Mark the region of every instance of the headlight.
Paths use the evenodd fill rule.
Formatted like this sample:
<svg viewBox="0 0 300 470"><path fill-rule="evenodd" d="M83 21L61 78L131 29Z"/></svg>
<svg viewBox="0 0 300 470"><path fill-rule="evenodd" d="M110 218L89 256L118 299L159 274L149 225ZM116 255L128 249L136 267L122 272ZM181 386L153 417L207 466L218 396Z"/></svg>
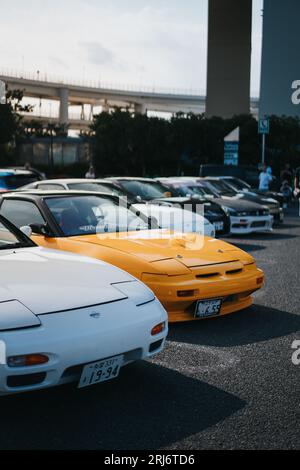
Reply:
<svg viewBox="0 0 300 470"><path fill-rule="evenodd" d="M265 206L264 205L263 215L270 215L270 212L269 207Z"/></svg>
<svg viewBox="0 0 300 470"><path fill-rule="evenodd" d="M275 199L271 198L266 198L268 199L262 199L263 203L264 202L275 204L279 204L278 203Z"/></svg>
<svg viewBox="0 0 300 470"><path fill-rule="evenodd" d="M114 287L125 295L131 300L135 302L136 306L140 306L151 302L155 300L155 296L149 288L139 281L127 281L125 282L112 284L113 288Z"/></svg>
<svg viewBox="0 0 300 470"><path fill-rule="evenodd" d="M40 321L36 315L35 315L21 303L15 300L11 301L0 303L0 331L6 331L19 329L40 326Z"/></svg>

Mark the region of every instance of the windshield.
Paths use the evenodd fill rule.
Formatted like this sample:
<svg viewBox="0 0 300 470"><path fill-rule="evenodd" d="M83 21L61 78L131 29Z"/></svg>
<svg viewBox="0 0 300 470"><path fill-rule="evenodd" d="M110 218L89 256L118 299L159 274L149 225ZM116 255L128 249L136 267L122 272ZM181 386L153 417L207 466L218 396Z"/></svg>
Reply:
<svg viewBox="0 0 300 470"><path fill-rule="evenodd" d="M238 179L232 178L234 179L226 180L225 180L227 184L231 186L233 188L238 191L243 191L251 189L251 186L249 185L245 182L239 179Z"/></svg>
<svg viewBox="0 0 300 470"><path fill-rule="evenodd" d="M214 189L220 194L233 194L236 192L230 186L223 181L221 180L207 180L207 181L213 189Z"/></svg>
<svg viewBox="0 0 300 470"><path fill-rule="evenodd" d="M200 184L196 184L189 187L193 191L193 195L194 194L206 197L210 197L210 198L214 197L214 198L218 196L219 195L208 186L198 185Z"/></svg>
<svg viewBox="0 0 300 470"><path fill-rule="evenodd" d="M172 196L177 197L186 197L191 195L194 194L192 190L188 185L184 184L174 184L171 190L172 190Z"/></svg>
<svg viewBox="0 0 300 470"><path fill-rule="evenodd" d="M158 182L147 182L128 180L122 180L120 183L128 192L134 196L139 196L142 200L149 201L154 199L167 197L171 197L172 195L168 188Z"/></svg>
<svg viewBox="0 0 300 470"><path fill-rule="evenodd" d="M26 237L21 234L19 235L11 230L4 222L0 221L0 250L21 248L34 246L35 245L28 240L26 240Z"/></svg>
<svg viewBox="0 0 300 470"><path fill-rule="evenodd" d="M119 205L118 200L116 200L100 196L72 196L70 197L62 197L46 198L45 202L50 210L57 223L65 236L73 236L134 231L145 230L149 229L148 220L137 216L135 213L123 205Z"/></svg>

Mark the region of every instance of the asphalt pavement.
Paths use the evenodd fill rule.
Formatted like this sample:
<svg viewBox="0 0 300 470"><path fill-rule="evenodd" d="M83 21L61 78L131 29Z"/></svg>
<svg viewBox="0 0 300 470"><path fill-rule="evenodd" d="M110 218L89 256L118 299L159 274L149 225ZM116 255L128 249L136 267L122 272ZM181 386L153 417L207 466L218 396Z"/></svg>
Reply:
<svg viewBox="0 0 300 470"><path fill-rule="evenodd" d="M75 384L29 394L0 398L0 449L105 449L109 450L156 449L300 449L300 367L292 363L292 343L300 338L300 218L290 210L283 226L271 233L228 239L228 241L251 253L265 272L267 280L265 288L255 296L255 304L245 311L222 318L171 326L166 350L153 360L131 365L124 369L117 380L83 390L77 390Z"/></svg>

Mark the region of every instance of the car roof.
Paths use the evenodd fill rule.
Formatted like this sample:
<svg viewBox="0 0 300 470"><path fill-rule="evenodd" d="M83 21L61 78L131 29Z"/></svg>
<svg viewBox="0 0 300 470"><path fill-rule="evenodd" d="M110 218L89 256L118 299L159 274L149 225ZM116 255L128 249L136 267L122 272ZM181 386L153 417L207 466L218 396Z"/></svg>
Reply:
<svg viewBox="0 0 300 470"><path fill-rule="evenodd" d="M105 179L109 181L115 181L113 180L120 181L132 181L145 182L149 182L153 183L153 182L157 183L157 180L156 180L152 178L134 177L110 177Z"/></svg>
<svg viewBox="0 0 300 470"><path fill-rule="evenodd" d="M179 182L183 183L188 182L194 182L198 180L200 178L198 177L194 177L190 176L192 177L172 177L160 178L159 181L174 182Z"/></svg>
<svg viewBox="0 0 300 470"><path fill-rule="evenodd" d="M104 193L100 192L95 193L94 191L84 191L74 190L70 191L58 190L47 190L29 189L25 191L17 191L7 192L0 195L0 199L15 199L24 198L32 200L38 200L46 196L51 197L57 197L57 196L61 197L84 196L92 196L97 197L102 196L108 198L116 198L117 196L112 195L108 193Z"/></svg>
<svg viewBox="0 0 300 470"><path fill-rule="evenodd" d="M208 180L214 180L216 181L224 179L224 177L220 176L208 176L203 179Z"/></svg>
<svg viewBox="0 0 300 470"><path fill-rule="evenodd" d="M3 168L5 169L0 169L0 176L11 176L22 175L26 176L30 175L34 175L34 173L32 171L23 169L19 169Z"/></svg>
<svg viewBox="0 0 300 470"><path fill-rule="evenodd" d="M84 183L103 183L112 184L113 182L103 179L94 179L74 178L62 178L60 179L54 179L44 180L36 182L38 184L65 184Z"/></svg>

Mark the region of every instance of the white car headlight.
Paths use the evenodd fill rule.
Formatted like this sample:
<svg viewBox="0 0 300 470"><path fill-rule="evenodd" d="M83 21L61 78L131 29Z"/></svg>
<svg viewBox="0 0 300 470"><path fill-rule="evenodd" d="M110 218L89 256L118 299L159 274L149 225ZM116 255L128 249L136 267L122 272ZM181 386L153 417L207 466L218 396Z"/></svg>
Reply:
<svg viewBox="0 0 300 470"><path fill-rule="evenodd" d="M21 303L15 300L0 303L0 331L6 331L26 328L40 326L40 321L36 315L35 315Z"/></svg>
<svg viewBox="0 0 300 470"><path fill-rule="evenodd" d="M131 300L135 301L136 306L140 306L151 302L155 300L155 296L153 292L145 285L139 281L128 281L124 282L111 284L124 295L125 295Z"/></svg>

